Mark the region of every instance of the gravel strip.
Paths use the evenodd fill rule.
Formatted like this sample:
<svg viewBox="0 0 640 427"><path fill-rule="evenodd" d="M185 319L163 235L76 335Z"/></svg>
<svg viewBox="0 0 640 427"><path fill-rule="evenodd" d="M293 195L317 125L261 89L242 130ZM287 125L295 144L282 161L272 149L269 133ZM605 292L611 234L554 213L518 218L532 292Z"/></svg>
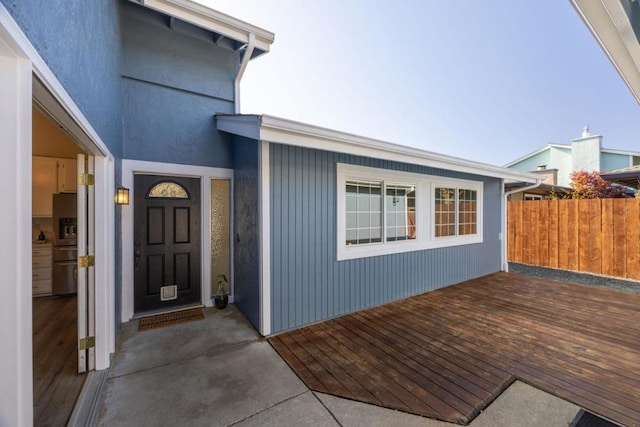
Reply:
<svg viewBox="0 0 640 427"><path fill-rule="evenodd" d="M602 288L631 293L640 294L640 282L636 281L619 279L610 277L578 272L516 263L509 263L509 271L511 272L543 278Z"/></svg>

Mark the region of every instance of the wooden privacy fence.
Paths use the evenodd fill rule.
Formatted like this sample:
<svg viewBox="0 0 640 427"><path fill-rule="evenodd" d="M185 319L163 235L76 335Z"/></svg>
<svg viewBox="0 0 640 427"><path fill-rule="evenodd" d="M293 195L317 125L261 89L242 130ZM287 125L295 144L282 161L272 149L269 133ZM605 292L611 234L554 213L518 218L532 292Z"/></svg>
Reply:
<svg viewBox="0 0 640 427"><path fill-rule="evenodd" d="M508 260L512 262L593 273L632 279L640 279L640 199L594 199L592 200L552 200L530 201L510 201L507 208Z"/></svg>

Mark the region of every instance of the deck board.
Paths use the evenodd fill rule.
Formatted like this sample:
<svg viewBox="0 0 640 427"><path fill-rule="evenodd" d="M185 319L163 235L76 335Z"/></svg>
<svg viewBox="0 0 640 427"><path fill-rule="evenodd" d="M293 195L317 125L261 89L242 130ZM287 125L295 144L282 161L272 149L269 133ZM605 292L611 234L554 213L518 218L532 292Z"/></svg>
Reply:
<svg viewBox="0 0 640 427"><path fill-rule="evenodd" d="M312 390L460 424L467 424L514 380L518 379L623 425L640 427L640 296L514 274L498 273L309 326L269 338L270 343Z"/></svg>

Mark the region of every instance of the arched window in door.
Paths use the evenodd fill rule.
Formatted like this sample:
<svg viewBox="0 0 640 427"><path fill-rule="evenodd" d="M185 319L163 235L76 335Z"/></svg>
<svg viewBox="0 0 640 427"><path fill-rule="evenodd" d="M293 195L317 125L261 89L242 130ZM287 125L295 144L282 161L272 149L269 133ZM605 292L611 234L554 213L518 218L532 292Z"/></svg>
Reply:
<svg viewBox="0 0 640 427"><path fill-rule="evenodd" d="M154 185L148 192L146 197L151 199L155 198L174 199L191 199L187 191L184 187L177 183L170 181L164 181Z"/></svg>

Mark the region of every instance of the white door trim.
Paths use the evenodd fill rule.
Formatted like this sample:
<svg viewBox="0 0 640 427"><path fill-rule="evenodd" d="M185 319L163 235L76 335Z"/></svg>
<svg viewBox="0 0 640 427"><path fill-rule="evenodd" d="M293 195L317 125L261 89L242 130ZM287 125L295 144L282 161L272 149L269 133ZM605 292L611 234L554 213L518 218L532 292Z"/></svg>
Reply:
<svg viewBox="0 0 640 427"><path fill-rule="evenodd" d="M233 195L233 169L143 161L122 159L122 185L130 191L130 205L122 205L120 211L122 227L122 250L121 257L123 290L122 295L121 322L129 322L134 317L134 268L133 257L134 235L134 174L151 174L186 177L196 177L201 179L201 217L202 221L201 234L201 303L206 306L211 306L211 268L210 264L211 254L210 238L211 234L211 179L228 179L231 183L231 191ZM231 250L231 263L233 272L233 246ZM232 214L230 227L233 231L233 216ZM233 274L229 284L233 284ZM233 203L230 208L233 213Z"/></svg>
<svg viewBox="0 0 640 427"><path fill-rule="evenodd" d="M0 158L0 189L5 200L0 228L3 239L3 248L0 266L3 277L0 286L0 335L2 342L0 353L0 391L3 397L0 401L0 419L3 425L33 425L32 319L31 212L31 136L31 61L16 56L9 57L2 35L0 35L0 144L2 151Z"/></svg>
<svg viewBox="0 0 640 427"><path fill-rule="evenodd" d="M260 149L259 153L260 161L260 243L260 310L260 331L263 336L267 336L271 334L272 327L271 322L272 317L271 308L271 256L270 252L271 246L270 228L271 224L270 211L270 144L266 141L260 141L259 144Z"/></svg>

